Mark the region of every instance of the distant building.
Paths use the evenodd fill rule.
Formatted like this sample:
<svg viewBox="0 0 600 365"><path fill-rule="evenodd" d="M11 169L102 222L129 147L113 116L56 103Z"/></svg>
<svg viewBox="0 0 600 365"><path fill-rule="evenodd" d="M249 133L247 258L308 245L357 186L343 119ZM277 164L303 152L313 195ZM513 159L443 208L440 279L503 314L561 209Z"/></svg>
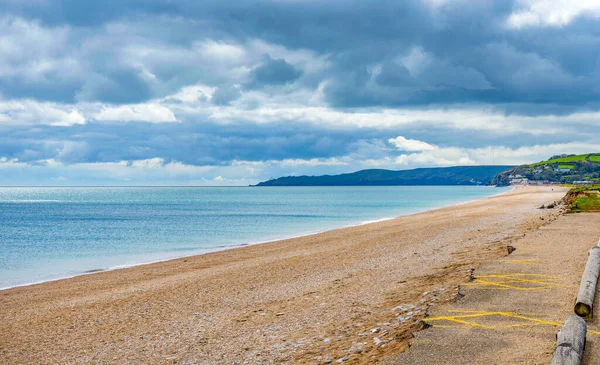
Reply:
<svg viewBox="0 0 600 365"><path fill-rule="evenodd" d="M538 168L533 171L536 173L542 173L543 171L543 169L542 168Z"/></svg>
<svg viewBox="0 0 600 365"><path fill-rule="evenodd" d="M555 168L554 171L558 173L567 173L571 171L571 169L569 168Z"/></svg>
<svg viewBox="0 0 600 365"><path fill-rule="evenodd" d="M573 184L578 185L590 185L594 183L591 181L574 181Z"/></svg>
<svg viewBox="0 0 600 365"><path fill-rule="evenodd" d="M520 179L524 177L520 174L512 175L513 174L509 175L509 179Z"/></svg>
<svg viewBox="0 0 600 365"><path fill-rule="evenodd" d="M530 181L526 178L513 178L515 179L511 179L510 182L511 185L527 185L529 182Z"/></svg>
<svg viewBox="0 0 600 365"><path fill-rule="evenodd" d="M529 185L549 185L554 184L550 181L548 180L537 180L533 181L529 181L528 184Z"/></svg>

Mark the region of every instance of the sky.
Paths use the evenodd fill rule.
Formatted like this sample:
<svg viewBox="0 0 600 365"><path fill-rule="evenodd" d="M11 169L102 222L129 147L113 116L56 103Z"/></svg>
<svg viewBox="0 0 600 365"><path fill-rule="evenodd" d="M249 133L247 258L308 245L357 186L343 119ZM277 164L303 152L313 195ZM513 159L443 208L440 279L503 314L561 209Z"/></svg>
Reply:
<svg viewBox="0 0 600 365"><path fill-rule="evenodd" d="M600 1L594 0L403 0L201 0L0 0L0 185L247 185L278 176L334 174L371 168L406 169L419 167L532 163L560 153L600 152Z"/></svg>

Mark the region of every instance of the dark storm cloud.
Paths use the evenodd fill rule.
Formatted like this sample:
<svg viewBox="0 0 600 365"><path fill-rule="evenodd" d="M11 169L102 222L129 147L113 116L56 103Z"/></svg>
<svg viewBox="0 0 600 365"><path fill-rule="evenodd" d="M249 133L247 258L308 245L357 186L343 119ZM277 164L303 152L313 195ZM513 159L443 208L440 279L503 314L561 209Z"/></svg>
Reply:
<svg viewBox="0 0 600 365"><path fill-rule="evenodd" d="M262 85L278 85L290 83L298 79L303 73L295 68L295 67L288 63L283 59L273 59L268 54L263 56L263 62L251 72L252 80L249 85L250 88L259 87Z"/></svg>
<svg viewBox="0 0 600 365"><path fill-rule="evenodd" d="M399 106L461 102L586 104L600 98L598 59L600 55L600 33L597 20L585 19L560 27L542 27L507 29L504 23L515 7L512 1L448 3L436 10L422 1L276 1L261 0L240 2L175 0L171 1L109 1L100 3L85 1L46 1L20 2L4 0L3 6L14 15L38 22L43 29L68 28L80 36L69 36L63 47L86 68L79 77L70 78L68 83L54 82L56 93L49 92L50 81L61 80L61 68L47 72L39 87L14 77L0 77L0 92L6 97L23 97L27 95L44 100L94 100L113 103L137 102L163 96L185 86L200 82L218 86L224 82L194 60L184 61L185 57L167 57L172 46L190 50L195 42L208 39L239 43L257 39L291 49L306 49L327 57L332 64L331 69L320 74L321 81L330 80L325 92L326 100L333 106ZM261 65L253 69L249 86L285 84L301 77L303 72L285 60L267 56ZM126 28L124 39L114 38L100 51L74 52L92 38L110 37L110 26L116 24ZM132 63L121 51L131 45L157 49L156 54ZM410 70L405 65L416 52L422 56ZM155 78L142 77L145 71L150 72ZM248 80L236 80L240 85ZM254 67L249 59L247 67Z"/></svg>

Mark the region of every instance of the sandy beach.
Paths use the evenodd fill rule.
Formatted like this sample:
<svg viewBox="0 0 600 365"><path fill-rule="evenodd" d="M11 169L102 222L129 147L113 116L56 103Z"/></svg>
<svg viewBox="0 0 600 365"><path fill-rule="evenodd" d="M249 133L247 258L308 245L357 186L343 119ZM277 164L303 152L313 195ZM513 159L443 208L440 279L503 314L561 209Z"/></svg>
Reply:
<svg viewBox="0 0 600 365"><path fill-rule="evenodd" d="M507 255L506 246L560 217L561 209L539 210L540 205L561 199L567 190L555 187L523 187L502 195L465 204L365 225L336 230L314 235L51 282L0 291L0 362L10 364L102 363L203 364L265 364L284 363L315 364L334 363L369 364L383 361L405 350L412 333L422 328L425 313L456 298L458 285L469 280L472 268ZM400 306L411 310L402 315L396 310Z"/></svg>

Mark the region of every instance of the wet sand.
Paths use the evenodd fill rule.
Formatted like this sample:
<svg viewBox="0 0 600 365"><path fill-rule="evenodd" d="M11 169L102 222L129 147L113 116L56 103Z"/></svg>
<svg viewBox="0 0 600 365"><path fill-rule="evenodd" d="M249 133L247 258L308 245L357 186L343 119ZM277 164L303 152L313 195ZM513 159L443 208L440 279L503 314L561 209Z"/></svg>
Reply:
<svg viewBox="0 0 600 365"><path fill-rule="evenodd" d="M468 281L472 268L507 255L506 246L558 217L560 210L538 210L538 205L561 199L565 190L547 187L526 187L498 196L470 203L361 226L341 229L314 235L79 277L0 291L0 362L14 364L53 363L260 364L283 363L317 364L329 361L369 365L406 350L412 332L419 330L426 312L455 299L458 285ZM411 310L402 312L398 305Z"/></svg>

